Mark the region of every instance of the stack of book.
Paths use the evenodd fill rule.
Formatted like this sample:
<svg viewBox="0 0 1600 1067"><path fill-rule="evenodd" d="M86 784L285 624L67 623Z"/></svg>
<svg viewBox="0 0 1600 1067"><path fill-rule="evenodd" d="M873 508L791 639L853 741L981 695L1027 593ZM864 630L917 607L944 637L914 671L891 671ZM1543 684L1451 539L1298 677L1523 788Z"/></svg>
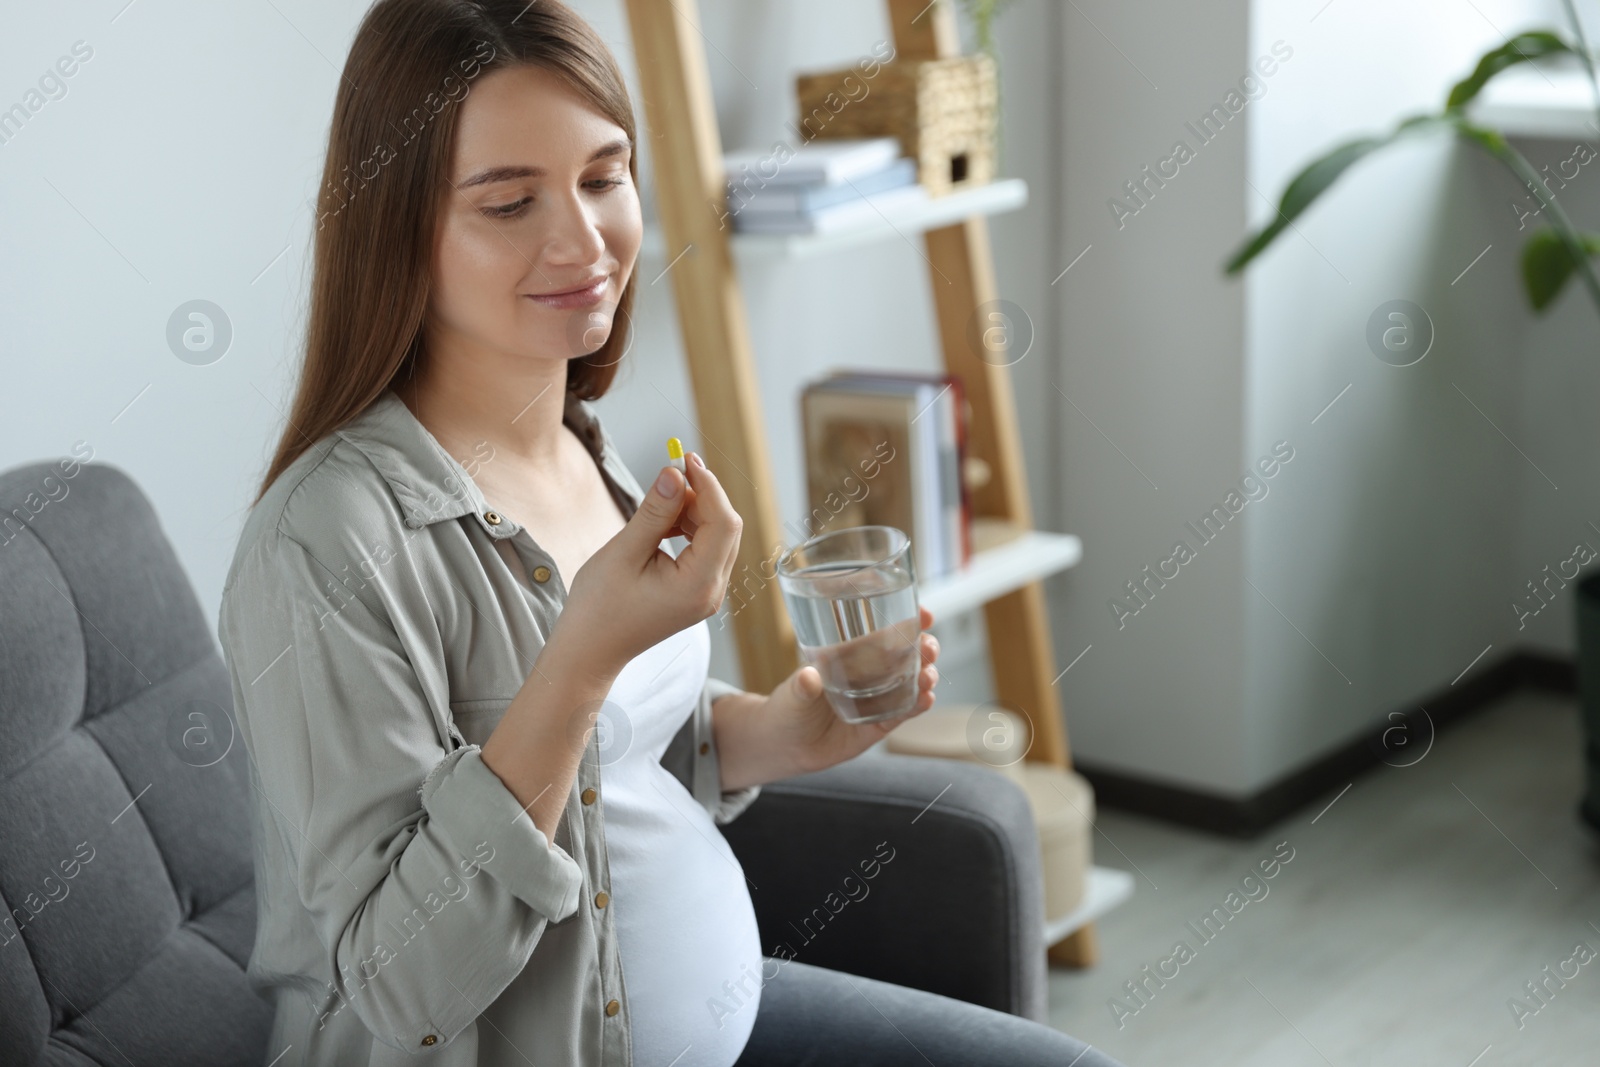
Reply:
<svg viewBox="0 0 1600 1067"><path fill-rule="evenodd" d="M858 525L890 525L905 531L912 541L914 566L919 581L951 573L971 559L971 503L963 470L966 458L968 410L960 377L948 374L907 374L882 371L834 369L829 377L809 383L801 393L801 421L805 444L808 506L806 537Z"/></svg>
<svg viewBox="0 0 1600 1067"><path fill-rule="evenodd" d="M736 231L775 234L823 234L874 222L890 211L928 199L925 188L917 182L916 160L901 155L900 142L894 137L814 140L780 154L770 149L744 149L724 155L728 217Z"/></svg>

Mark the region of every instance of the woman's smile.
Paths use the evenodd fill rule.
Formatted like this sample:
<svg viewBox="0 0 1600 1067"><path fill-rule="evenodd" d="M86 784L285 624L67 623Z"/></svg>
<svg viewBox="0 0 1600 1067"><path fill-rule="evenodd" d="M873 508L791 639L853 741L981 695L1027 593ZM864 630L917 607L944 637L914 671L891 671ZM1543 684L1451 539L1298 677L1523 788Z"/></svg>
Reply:
<svg viewBox="0 0 1600 1067"><path fill-rule="evenodd" d="M598 302L607 293L610 282L610 274L597 279L583 288L574 288L543 294L528 294L529 298L542 305L552 308L569 310L590 306Z"/></svg>

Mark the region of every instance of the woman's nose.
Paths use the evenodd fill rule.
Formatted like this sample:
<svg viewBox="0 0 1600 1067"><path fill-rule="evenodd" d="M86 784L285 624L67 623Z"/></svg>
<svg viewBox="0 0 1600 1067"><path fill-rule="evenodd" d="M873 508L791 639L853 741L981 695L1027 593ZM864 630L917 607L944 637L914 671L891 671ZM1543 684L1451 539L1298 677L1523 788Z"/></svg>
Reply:
<svg viewBox="0 0 1600 1067"><path fill-rule="evenodd" d="M587 265L595 262L604 250L605 240L600 228L597 210L580 199L578 193L574 192L555 199L547 216L547 228L544 233L542 253L547 262Z"/></svg>

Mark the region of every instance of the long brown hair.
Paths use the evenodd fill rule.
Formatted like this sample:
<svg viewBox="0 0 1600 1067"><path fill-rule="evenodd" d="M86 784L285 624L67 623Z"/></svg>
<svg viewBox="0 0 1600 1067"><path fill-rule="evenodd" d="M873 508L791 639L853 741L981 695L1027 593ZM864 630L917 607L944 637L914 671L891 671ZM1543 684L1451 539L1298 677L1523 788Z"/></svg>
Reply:
<svg viewBox="0 0 1600 1067"><path fill-rule="evenodd" d="M582 18L557 0L378 0L363 18L348 56L337 93L319 197L310 302L303 362L291 411L255 501L308 448L358 415L397 380L414 374L423 353L423 327L430 286L431 251L441 195L447 184L459 106L473 80L497 68L537 65L564 77L571 87L636 141L634 111L621 73L609 49ZM631 275L619 298L611 334L599 350L569 362L567 388L585 400L599 398L614 380L631 318L634 287ZM637 154L629 154L630 175L637 189Z"/></svg>

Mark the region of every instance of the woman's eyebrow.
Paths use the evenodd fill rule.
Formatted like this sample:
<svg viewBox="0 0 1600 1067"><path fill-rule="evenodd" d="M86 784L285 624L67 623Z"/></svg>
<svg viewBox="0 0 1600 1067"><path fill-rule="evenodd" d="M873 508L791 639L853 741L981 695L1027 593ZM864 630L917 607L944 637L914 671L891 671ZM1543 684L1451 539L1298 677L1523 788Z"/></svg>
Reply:
<svg viewBox="0 0 1600 1067"><path fill-rule="evenodd" d="M528 177L542 177L547 173L545 168L513 165L502 165L484 169L457 184L457 188L462 189L490 183ZM633 146L633 142L625 137L608 142L595 151L585 163L589 163L630 150Z"/></svg>

